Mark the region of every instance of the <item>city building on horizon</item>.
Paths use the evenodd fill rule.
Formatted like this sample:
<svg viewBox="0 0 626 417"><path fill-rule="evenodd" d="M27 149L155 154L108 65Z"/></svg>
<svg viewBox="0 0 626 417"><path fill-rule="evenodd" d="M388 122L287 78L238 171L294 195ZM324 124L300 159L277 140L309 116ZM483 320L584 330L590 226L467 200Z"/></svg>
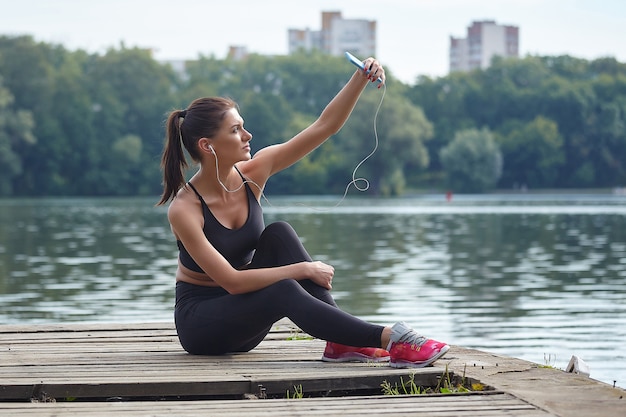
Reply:
<svg viewBox="0 0 626 417"><path fill-rule="evenodd" d="M231 45L228 50L227 57L228 58L233 60L238 61L245 59L248 55L248 50L246 46L240 45Z"/></svg>
<svg viewBox="0 0 626 417"><path fill-rule="evenodd" d="M486 20L482 21L474 21L467 29L467 37L463 38L457 38L450 35L449 68L449 72L462 71L470 71L476 69L485 69L489 67L491 60L494 56L500 56L510 58L515 57L519 57L519 27L510 25L498 25L494 20Z"/></svg>
<svg viewBox="0 0 626 417"><path fill-rule="evenodd" d="M343 55L346 50L356 55L363 57L376 55L376 30L377 22L363 19L344 19L340 11L323 11L321 15L321 30L317 31L308 29L288 29L288 53L292 54L300 50L308 51L317 50L335 56Z"/></svg>

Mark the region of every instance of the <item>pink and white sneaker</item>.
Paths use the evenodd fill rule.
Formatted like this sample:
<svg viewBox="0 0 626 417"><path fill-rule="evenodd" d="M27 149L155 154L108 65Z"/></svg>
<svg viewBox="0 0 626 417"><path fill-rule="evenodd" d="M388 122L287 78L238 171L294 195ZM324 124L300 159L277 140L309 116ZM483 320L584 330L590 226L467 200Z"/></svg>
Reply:
<svg viewBox="0 0 626 417"><path fill-rule="evenodd" d="M333 362L363 362L367 363L372 362L388 362L390 358L389 352L381 348L365 347L354 347L331 342L327 342L322 358L322 361Z"/></svg>
<svg viewBox="0 0 626 417"><path fill-rule="evenodd" d="M397 368L419 368L427 366L431 364L444 355L450 349L447 344L426 338L420 335L411 328L405 322L398 322L392 328L391 339L387 348L390 355L390 366Z"/></svg>

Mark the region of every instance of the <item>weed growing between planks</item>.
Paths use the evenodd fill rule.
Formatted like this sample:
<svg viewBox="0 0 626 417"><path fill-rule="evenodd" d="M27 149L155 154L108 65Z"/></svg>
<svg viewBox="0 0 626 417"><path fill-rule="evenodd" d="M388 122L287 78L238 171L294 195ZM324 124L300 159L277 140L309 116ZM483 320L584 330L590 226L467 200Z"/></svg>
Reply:
<svg viewBox="0 0 626 417"><path fill-rule="evenodd" d="M290 394L290 390L286 390L286 398L289 399L300 399L304 397L302 384L297 385L299 386L294 385L293 387L294 391L293 394Z"/></svg>
<svg viewBox="0 0 626 417"><path fill-rule="evenodd" d="M385 380L380 386L384 395L413 395L436 394L442 394L465 393L481 391L485 391L485 386L478 382L471 382L465 379L465 367L463 377L453 377L448 370L448 364L445 369L436 387L422 387L417 385L414 380L414 374L410 375L408 381L404 382L402 376L399 383L392 384Z"/></svg>
<svg viewBox="0 0 626 417"><path fill-rule="evenodd" d="M302 333L298 330L292 330L286 340L290 341L297 340L313 340L314 338L306 333Z"/></svg>
<svg viewBox="0 0 626 417"><path fill-rule="evenodd" d="M556 361L556 355L550 354L545 354L544 352L544 364L542 365L538 365L539 369L540 368L559 369L555 367Z"/></svg>

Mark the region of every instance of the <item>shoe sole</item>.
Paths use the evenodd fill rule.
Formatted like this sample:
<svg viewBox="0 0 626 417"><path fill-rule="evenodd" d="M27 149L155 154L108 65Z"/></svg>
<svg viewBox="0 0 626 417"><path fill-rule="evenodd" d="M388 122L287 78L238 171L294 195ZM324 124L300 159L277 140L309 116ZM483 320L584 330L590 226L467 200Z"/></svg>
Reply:
<svg viewBox="0 0 626 417"><path fill-rule="evenodd" d="M375 363L390 362L390 356L384 357L377 357L375 358L367 356L355 355L351 356L342 357L336 358L332 358L324 356L322 357L322 361L329 362L339 363L344 362L352 362L371 363Z"/></svg>
<svg viewBox="0 0 626 417"><path fill-rule="evenodd" d="M389 366L395 368L420 368L425 367L431 364L446 354L450 347L446 345L435 355L426 361L422 362L413 362L400 360L396 361L391 360Z"/></svg>

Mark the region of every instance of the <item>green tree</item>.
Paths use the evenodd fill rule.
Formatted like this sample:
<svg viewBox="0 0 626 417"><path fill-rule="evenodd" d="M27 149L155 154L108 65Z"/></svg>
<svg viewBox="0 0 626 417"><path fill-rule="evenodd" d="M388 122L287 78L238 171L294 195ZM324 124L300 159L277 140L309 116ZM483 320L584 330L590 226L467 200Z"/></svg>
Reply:
<svg viewBox="0 0 626 417"><path fill-rule="evenodd" d="M480 130L472 129L457 132L455 139L440 152L440 158L446 173L448 184L453 191L471 193L484 192L494 188L502 173L502 155L489 129L484 128Z"/></svg>
<svg viewBox="0 0 626 417"><path fill-rule="evenodd" d="M407 184L407 171L421 172L428 167L429 156L424 143L433 137L433 127L420 108L409 102L405 97L389 92L381 106L376 120L376 110L380 104L381 91L371 87L364 92L351 117L337 137L337 146L344 155L343 166L346 173L352 170L359 162L358 158L366 158L372 151L376 150L359 169L356 176L368 178L371 187L370 192L376 195L398 195L403 193Z"/></svg>
<svg viewBox="0 0 626 417"><path fill-rule="evenodd" d="M142 176L141 163L143 159L143 145L142 140L138 135L128 134L118 138L113 142L111 150L109 152L110 156L116 161L116 167L115 171L107 171L104 175L111 175L110 183L118 184L117 194L126 195L133 195L137 193L137 189L136 178Z"/></svg>
<svg viewBox="0 0 626 417"><path fill-rule="evenodd" d="M55 67L62 59L63 49L35 42L30 36L20 36L18 37L0 37L0 74L6 87L14 97L13 107L30 112L37 131L38 146L21 146L13 149L17 154L23 168L19 176L14 177L13 190L16 195L50 194L51 185L57 178L61 163L56 153L50 152L55 147L55 139L60 135L57 120L49 115L53 105Z"/></svg>
<svg viewBox="0 0 626 417"><path fill-rule="evenodd" d="M269 181L267 187L268 193L291 194L326 194L340 191L332 186L341 176L337 171L341 159L337 150L337 139L333 138L309 154L298 163L279 173ZM285 130L285 138L291 138L314 122L315 116L294 112L291 116Z"/></svg>
<svg viewBox="0 0 626 417"><path fill-rule="evenodd" d="M511 120L502 127L498 142L503 155L504 169L500 184L506 188L526 186L533 188L540 187L551 187L556 186L560 171L565 159L562 147L563 139L558 130L557 124L553 121L542 116L538 116L530 122L526 123L515 120Z"/></svg>
<svg viewBox="0 0 626 417"><path fill-rule="evenodd" d="M14 191L13 186L14 179L23 173L23 165L19 149L35 143L36 139L33 133L34 125L34 121L32 115L29 111L15 109L13 106L14 99L12 95L2 84L2 78L0 78L0 195L13 195Z"/></svg>
<svg viewBox="0 0 626 417"><path fill-rule="evenodd" d="M421 106L435 127L434 139L428 144L432 161L430 168L433 178L441 166L438 162L439 150L449 143L455 131L481 126L508 136L513 126L524 129L539 117L550 120L555 124L562 141L558 152L563 161L551 160L547 175L534 175L533 182L539 181L535 187L584 187L613 186L624 181L626 156L623 102L626 95L623 81L626 76L626 65L609 58L590 61L567 56L549 57L528 56L522 59L494 59L490 68L466 73L454 73L436 80L421 78L408 94L411 100ZM519 163L514 168L507 162L504 184L513 183L511 175L518 178L527 176L526 172L514 172L526 164ZM533 150L526 148L525 153L542 154L546 149ZM545 147L546 143L535 141L527 145ZM559 173L555 178L553 167L560 165Z"/></svg>
<svg viewBox="0 0 626 417"><path fill-rule="evenodd" d="M50 76L53 85L49 107L46 112L40 115L48 127L41 135L41 143L35 155L53 175L47 182L45 190L46 194L63 195L77 195L92 194L95 186L86 181L91 171L97 169L103 153L98 152L98 143L94 128L95 115L91 107L92 103L88 89L88 81L85 76L84 65L88 57L84 54L58 50L58 65Z"/></svg>
<svg viewBox="0 0 626 417"><path fill-rule="evenodd" d="M490 67L482 71L475 72L473 76L481 88L475 88L467 91L466 102L467 115L474 121L476 126L485 126L494 130L507 121L513 119L529 121L537 115L537 93L545 93L542 89L547 80L553 78L549 70L537 57L530 57L520 60L495 57Z"/></svg>
<svg viewBox="0 0 626 417"><path fill-rule="evenodd" d="M430 160L429 171L441 171L442 167L439 158L440 150L452 141L457 131L477 127L475 121L470 118L468 98L474 90L480 91L481 86L473 73L456 72L444 77L434 79L427 77L419 77L416 84L407 90L406 95L412 103L423 109L425 116L432 124L434 128L432 140L426 142L428 152Z"/></svg>
<svg viewBox="0 0 626 417"><path fill-rule="evenodd" d="M212 56L201 56L196 60L185 62L185 69L184 76L180 79L174 81L177 92L178 104L173 103L173 107L185 108L190 102L200 97L217 96L224 95L223 90L224 86L233 74L232 68L222 60L219 60Z"/></svg>
<svg viewBox="0 0 626 417"><path fill-rule="evenodd" d="M592 85L597 100L586 122L586 132L595 139L591 144L590 157L596 161L596 165L601 169L596 169L596 179L599 184L606 186L623 186L626 182L626 71L621 74L610 75L614 68L608 61L603 64L608 67L607 72L593 80Z"/></svg>
<svg viewBox="0 0 626 417"><path fill-rule="evenodd" d="M263 76L272 81L273 93L282 95L293 109L304 114L318 116L328 103L345 84L355 68L343 58L330 56L319 52L301 52L292 55L273 58L269 61L272 73L277 72L278 76Z"/></svg>
<svg viewBox="0 0 626 417"><path fill-rule="evenodd" d="M92 87L93 108L92 112L96 114L100 128L96 131L96 152L102 156L98 166L93 167L88 178L93 194L99 195L134 194L158 194L160 187L159 156L162 150L164 133L163 127L166 114L176 101L173 95L173 85L179 85L171 67L157 63L152 57L150 51L137 48L127 48L122 45L119 50L111 49L104 55L95 57L86 70ZM142 151L141 159L131 169L126 160L118 161L116 152L109 152L115 142L130 135L139 139Z"/></svg>

